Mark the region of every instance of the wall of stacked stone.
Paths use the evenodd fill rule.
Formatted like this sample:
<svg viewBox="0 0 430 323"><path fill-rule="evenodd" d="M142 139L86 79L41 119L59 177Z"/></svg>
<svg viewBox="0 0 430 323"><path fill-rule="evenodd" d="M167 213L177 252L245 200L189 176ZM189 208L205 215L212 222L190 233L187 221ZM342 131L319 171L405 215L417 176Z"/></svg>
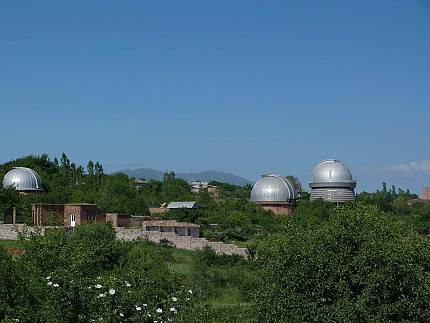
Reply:
<svg viewBox="0 0 430 323"><path fill-rule="evenodd" d="M19 232L27 234L27 235L33 233L39 232L43 232L44 228L45 227L35 227L27 226L23 224L3 224L1 225L0 226L0 240L17 240L18 238L18 234Z"/></svg>
<svg viewBox="0 0 430 323"><path fill-rule="evenodd" d="M232 244L228 244L220 242L213 242L203 238L197 238L190 236L180 236L174 233L168 232L146 231L139 229L128 229L121 227L115 227L117 239L128 241L134 240L143 239L156 243L160 243L162 241L169 241L177 248L189 250L200 250L207 246L211 248L218 254L237 255L244 257L248 257L248 250ZM2 224L0 227L0 240L18 240L18 232L25 232L28 234L35 232L43 232L46 227L36 227L26 226L23 224Z"/></svg>
<svg viewBox="0 0 430 323"><path fill-rule="evenodd" d="M228 244L221 242L213 242L203 238L197 238L190 236L180 236L174 233L168 232L146 231L139 229L128 229L120 227L116 229L118 239L130 241L130 240L143 239L156 243L160 243L162 241L168 241L178 248L189 250L200 250L207 246L213 249L217 254L238 255L244 257L248 257L248 252L247 248L242 248L232 244Z"/></svg>

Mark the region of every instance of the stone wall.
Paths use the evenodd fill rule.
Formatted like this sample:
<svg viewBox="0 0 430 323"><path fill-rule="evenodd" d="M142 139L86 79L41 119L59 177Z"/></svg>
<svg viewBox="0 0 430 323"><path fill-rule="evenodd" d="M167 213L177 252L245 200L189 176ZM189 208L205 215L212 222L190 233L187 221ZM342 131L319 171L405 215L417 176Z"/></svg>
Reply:
<svg viewBox="0 0 430 323"><path fill-rule="evenodd" d="M207 246L213 249L217 254L238 255L247 258L248 256L248 250L237 246L233 244L228 244L221 242L213 242L203 238L198 238L190 236L181 236L171 232L144 231L143 229L132 229L120 227L115 228L117 239L128 241L142 239L157 243L164 241L170 241L176 248L191 250L200 250ZM18 231L22 232L25 228L24 224L2 224L0 227L0 240L18 240ZM46 227L26 227L29 232L34 232L37 230L42 230Z"/></svg>
<svg viewBox="0 0 430 323"><path fill-rule="evenodd" d="M146 239L155 243L159 243L164 240L172 243L176 248L191 250L200 250L207 246L213 249L217 254L236 255L244 257L248 257L248 250L237 246L233 244L228 244L221 242L213 242L203 238L198 238L190 236L181 236L171 232L145 231L141 229L135 229L115 228L117 233L117 238L123 240L128 240L126 241L141 239Z"/></svg>

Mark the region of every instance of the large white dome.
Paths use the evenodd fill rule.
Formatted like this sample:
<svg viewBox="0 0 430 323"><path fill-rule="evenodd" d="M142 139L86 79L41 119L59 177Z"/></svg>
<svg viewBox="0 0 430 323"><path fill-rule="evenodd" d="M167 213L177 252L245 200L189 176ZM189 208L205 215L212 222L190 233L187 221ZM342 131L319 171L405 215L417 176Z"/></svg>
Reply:
<svg viewBox="0 0 430 323"><path fill-rule="evenodd" d="M297 193L292 185L288 179L282 176L270 174L268 175L263 175L261 179L256 182L251 192L251 201L256 202L286 202L298 199L297 198Z"/></svg>
<svg viewBox="0 0 430 323"><path fill-rule="evenodd" d="M14 187L18 191L43 191L41 177L33 170L29 168L23 167L15 167L8 172L5 176L3 180L3 187Z"/></svg>
<svg viewBox="0 0 430 323"><path fill-rule="evenodd" d="M309 184L311 190L311 194L310 196L311 200L320 199L332 202L346 202L355 200L354 188L356 187L356 182L353 178L351 173L347 166L337 160L325 160L317 164L312 173Z"/></svg>

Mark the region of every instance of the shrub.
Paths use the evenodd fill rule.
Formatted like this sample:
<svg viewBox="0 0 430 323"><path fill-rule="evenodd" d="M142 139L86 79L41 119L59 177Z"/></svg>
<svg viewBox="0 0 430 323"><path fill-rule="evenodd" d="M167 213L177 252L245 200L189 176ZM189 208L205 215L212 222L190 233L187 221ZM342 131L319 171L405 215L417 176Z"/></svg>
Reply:
<svg viewBox="0 0 430 323"><path fill-rule="evenodd" d="M421 237L400 223L393 222L391 217L372 206L348 205L331 211L325 221L315 221L314 217L305 218L299 216L291 220L284 235L265 240L257 247L256 256L260 266L261 284L256 295L256 317L261 321L281 322L292 321L395 321L399 320L428 321L430 317L430 241L427 237Z"/></svg>
<svg viewBox="0 0 430 323"><path fill-rule="evenodd" d="M194 295L180 284L178 277L168 270L165 259L166 255L163 248L153 248L150 243L144 241L132 242L122 242L115 240L115 232L110 224L81 225L74 230L53 229L46 231L44 235L34 234L27 240L22 241L27 252L14 261L7 255L0 253L0 320L11 322L17 319L21 322L89 322L93 321L120 322L140 322L167 321L173 319L181 310L192 305Z"/></svg>

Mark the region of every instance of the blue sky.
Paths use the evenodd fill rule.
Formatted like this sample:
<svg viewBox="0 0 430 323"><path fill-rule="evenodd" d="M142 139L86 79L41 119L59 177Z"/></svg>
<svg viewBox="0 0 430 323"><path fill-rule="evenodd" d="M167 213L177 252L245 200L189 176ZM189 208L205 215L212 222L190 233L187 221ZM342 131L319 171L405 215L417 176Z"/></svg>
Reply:
<svg viewBox="0 0 430 323"><path fill-rule="evenodd" d="M203 1L10 1L0 3L0 163L27 154L47 153L53 156L66 152L72 160L85 165L88 159L99 160L110 171L126 168L149 167L187 172L212 169L231 172L255 181L263 173L294 174L306 183L313 166L322 159L337 158L348 164L359 183L358 190L375 190L382 181L419 191L421 186L430 184L430 149L429 138L430 104L430 3L425 0L407 1Z"/></svg>

